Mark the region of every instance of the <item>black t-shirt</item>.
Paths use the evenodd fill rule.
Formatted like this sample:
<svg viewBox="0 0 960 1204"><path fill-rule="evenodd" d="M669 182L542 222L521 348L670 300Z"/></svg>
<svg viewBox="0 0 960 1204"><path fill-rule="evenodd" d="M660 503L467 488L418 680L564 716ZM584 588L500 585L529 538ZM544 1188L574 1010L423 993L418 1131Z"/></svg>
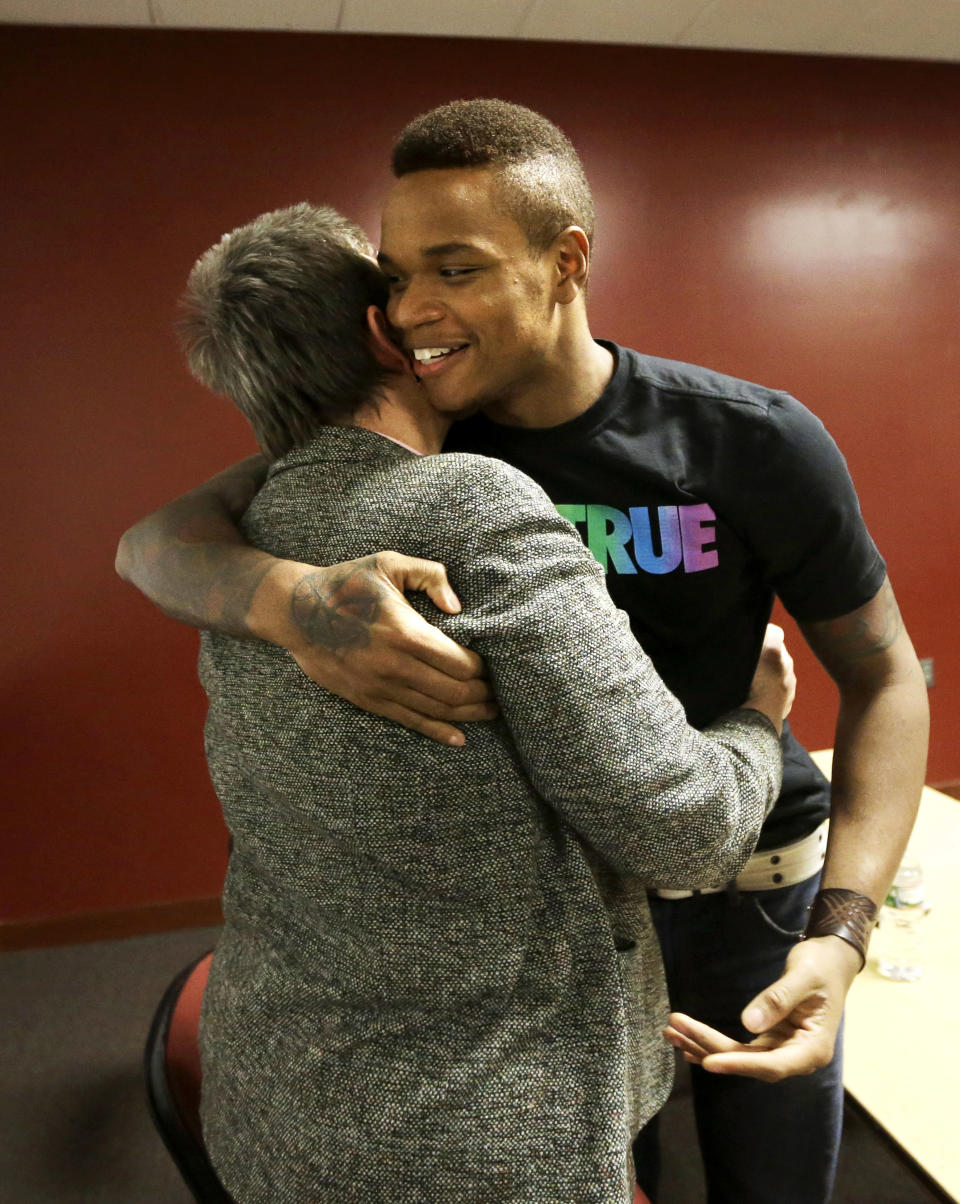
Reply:
<svg viewBox="0 0 960 1204"><path fill-rule="evenodd" d="M603 341L616 358L615 374L596 403L572 421L544 430L497 425L481 415L454 426L445 448L497 456L535 478L578 531L605 570L611 598L629 615L634 633L695 725L702 727L746 698L775 593L796 619L821 620L843 615L871 600L884 580L885 566L865 527L845 461L820 421L789 395L690 365L654 358ZM791 843L813 829L830 809L826 782L785 727L783 792L761 835L760 849Z"/></svg>

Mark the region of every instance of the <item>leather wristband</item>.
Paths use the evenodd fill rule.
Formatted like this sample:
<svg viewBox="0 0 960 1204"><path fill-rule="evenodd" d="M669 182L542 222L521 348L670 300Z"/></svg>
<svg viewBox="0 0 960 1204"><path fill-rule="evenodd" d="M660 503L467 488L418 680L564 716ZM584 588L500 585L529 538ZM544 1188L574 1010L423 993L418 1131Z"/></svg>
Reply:
<svg viewBox="0 0 960 1204"><path fill-rule="evenodd" d="M810 916L802 939L836 935L854 947L861 956L861 970L865 964L867 947L878 909L876 904L868 897L855 891L843 888L827 888L819 891L810 909Z"/></svg>

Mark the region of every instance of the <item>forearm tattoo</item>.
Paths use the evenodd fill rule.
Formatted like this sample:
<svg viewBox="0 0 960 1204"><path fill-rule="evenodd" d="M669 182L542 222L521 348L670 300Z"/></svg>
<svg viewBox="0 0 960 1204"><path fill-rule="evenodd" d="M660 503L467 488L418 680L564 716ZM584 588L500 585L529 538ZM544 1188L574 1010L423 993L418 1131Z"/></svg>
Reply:
<svg viewBox="0 0 960 1204"><path fill-rule="evenodd" d="M832 620L803 626L812 645L832 672L838 673L891 647L902 630L902 619L890 583L885 582L875 599L857 612Z"/></svg>
<svg viewBox="0 0 960 1204"><path fill-rule="evenodd" d="M269 557L252 555L237 564L236 548L185 543L161 543L146 550L150 568L149 580L155 583L152 597L166 614L190 624L246 639L253 637L248 625L250 608L254 595L274 562Z"/></svg>
<svg viewBox="0 0 960 1204"><path fill-rule="evenodd" d="M250 607L257 590L274 563L271 557L244 545L237 532L237 524L263 482L267 466L261 457L252 457L144 519L123 536L118 552L117 571L149 597L164 613L189 624L242 638L252 638L249 622Z"/></svg>
<svg viewBox="0 0 960 1204"><path fill-rule="evenodd" d="M368 568L352 567L333 579L321 571L308 574L298 582L291 600L291 615L294 623L311 643L333 651L367 646L370 641L370 628L380 614L382 587L373 580Z"/></svg>
<svg viewBox="0 0 960 1204"><path fill-rule="evenodd" d="M835 646L837 652L849 659L859 659L885 650L893 644L902 626L901 616L890 587L885 587L878 599L878 605L869 616L856 617L844 628L837 627Z"/></svg>

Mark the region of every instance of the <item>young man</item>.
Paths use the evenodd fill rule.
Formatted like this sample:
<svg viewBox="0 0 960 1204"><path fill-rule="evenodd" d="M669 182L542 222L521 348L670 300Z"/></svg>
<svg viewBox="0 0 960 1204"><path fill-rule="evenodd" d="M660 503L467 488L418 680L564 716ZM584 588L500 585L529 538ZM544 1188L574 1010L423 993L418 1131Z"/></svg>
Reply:
<svg viewBox="0 0 960 1204"><path fill-rule="evenodd" d="M730 890L694 895L685 882L671 881L652 901L665 955L673 1005L713 1026L678 1018L674 1038L692 1057L698 1126L712 1202L811 1204L829 1197L839 1139L841 1094L838 1034L845 995L863 960L872 915L895 871L913 821L923 777L927 728L926 689L879 556L865 530L844 462L817 420L785 394L592 340L584 300L593 220L590 193L576 154L561 132L537 114L496 100L443 105L402 132L393 157L397 180L385 210L381 258L391 280L390 315L434 405L483 407L484 415L456 429L457 445L505 458L533 476L580 531L607 572L608 588L694 723L706 723L742 692L777 592L839 687L833 795L792 736L785 736L785 788L747 871ZM247 564L232 524L254 485L243 469L144 521L121 548L131 579L160 604L201 624L246 628L287 645L314 679L357 704L451 741L451 725L484 697L474 666L397 614L389 636L349 653L290 635L282 600L285 565L243 590L229 583ZM828 807L832 824L819 894L820 843ZM229 614L205 601L212 589L238 601ZM759 1039L747 1049L713 1030ZM655 1160L646 1147L641 1171L655 1176ZM150 567L157 547L165 552L164 572ZM204 601L188 597L199 584Z"/></svg>
<svg viewBox="0 0 960 1204"><path fill-rule="evenodd" d="M304 204L267 214L223 238L193 268L187 291L186 341L194 374L237 401L272 462L267 482L243 518L243 532L265 553L342 562L333 612L313 589L315 570L305 564L293 611L303 626L319 626L346 647L361 639L382 605L360 568L367 553L387 541L411 557L446 561L465 604L461 613L436 616L450 638L477 648L494 678L504 720L479 725L466 749L447 750L314 686L283 653L267 644L205 633L199 667L210 700L205 739L209 767L234 840L224 892L224 922L206 991L202 1023L204 1135L214 1166L237 1204L293 1204L385 1199L522 1204L558 1199L587 1204L628 1204L633 1195L629 1137L664 1101L672 1063L660 1036L667 999L643 883L687 874L703 885L743 867L780 785L779 730L794 689L790 663L774 633L744 704L701 733L692 729L612 604L595 561L537 485L499 460L438 454L451 419L435 409L382 329L385 286L360 232L337 213ZM634 884L621 890L614 866Z"/></svg>

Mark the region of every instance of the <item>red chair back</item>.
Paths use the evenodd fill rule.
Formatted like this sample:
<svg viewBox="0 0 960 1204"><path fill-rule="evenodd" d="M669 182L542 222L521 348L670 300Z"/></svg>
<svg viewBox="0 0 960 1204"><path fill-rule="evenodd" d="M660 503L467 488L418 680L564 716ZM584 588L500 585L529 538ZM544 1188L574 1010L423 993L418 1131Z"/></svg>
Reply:
<svg viewBox="0 0 960 1204"><path fill-rule="evenodd" d="M220 1183L210 1162L203 1141L199 1112L202 1075L198 1041L198 1023L213 954L209 952L179 973L167 988L156 1011L146 1043L145 1068L148 1101L155 1127L198 1204L233 1204L232 1199Z"/></svg>
<svg viewBox="0 0 960 1204"><path fill-rule="evenodd" d="M182 1120L196 1140L202 1144L202 1133L200 1121L200 1101L202 1074L197 1033L201 1006L213 956L211 952L196 963L183 984L171 1014L166 1042L166 1070L169 1089Z"/></svg>

